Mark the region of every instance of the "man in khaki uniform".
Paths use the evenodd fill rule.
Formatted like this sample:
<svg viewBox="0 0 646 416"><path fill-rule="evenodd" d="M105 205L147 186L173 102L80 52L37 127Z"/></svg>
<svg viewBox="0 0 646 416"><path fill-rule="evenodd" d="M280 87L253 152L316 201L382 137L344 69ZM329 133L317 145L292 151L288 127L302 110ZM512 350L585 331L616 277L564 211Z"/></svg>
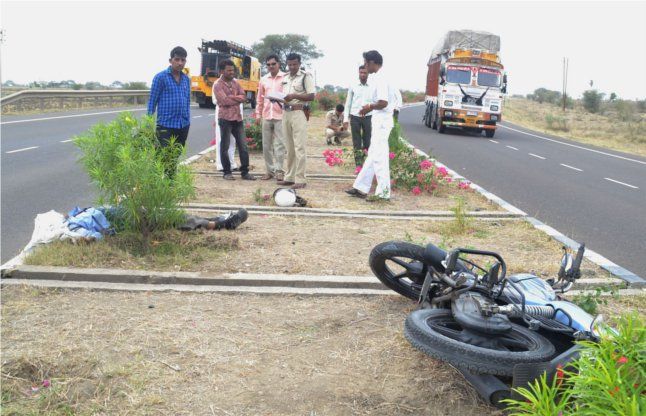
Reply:
<svg viewBox="0 0 646 416"><path fill-rule="evenodd" d="M350 136L350 134L347 130L347 123L344 122L344 105L338 104L334 110L330 110L326 115L326 141L328 145L332 144L332 139L334 139L335 144L341 145L342 144L341 140Z"/></svg>
<svg viewBox="0 0 646 416"><path fill-rule="evenodd" d="M289 186L293 189L298 189L306 187L306 178L305 174L306 164L307 120L303 111L304 105L314 100L315 92L315 85L311 75L301 70L301 55L291 52L287 57L287 65L289 72L283 79L283 92L287 94L284 98L283 130L287 155L287 170L283 181L276 182L280 185Z"/></svg>

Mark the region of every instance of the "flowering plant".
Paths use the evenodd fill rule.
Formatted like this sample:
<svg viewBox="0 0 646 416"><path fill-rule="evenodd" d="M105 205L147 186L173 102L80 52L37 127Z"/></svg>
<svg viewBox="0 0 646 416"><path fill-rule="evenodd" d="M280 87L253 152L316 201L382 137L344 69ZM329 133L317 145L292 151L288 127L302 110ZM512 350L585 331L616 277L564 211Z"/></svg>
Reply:
<svg viewBox="0 0 646 416"><path fill-rule="evenodd" d="M262 129L261 120L252 116L251 118L244 121L244 128L246 136L246 143L248 147L249 151L263 151L262 140Z"/></svg>

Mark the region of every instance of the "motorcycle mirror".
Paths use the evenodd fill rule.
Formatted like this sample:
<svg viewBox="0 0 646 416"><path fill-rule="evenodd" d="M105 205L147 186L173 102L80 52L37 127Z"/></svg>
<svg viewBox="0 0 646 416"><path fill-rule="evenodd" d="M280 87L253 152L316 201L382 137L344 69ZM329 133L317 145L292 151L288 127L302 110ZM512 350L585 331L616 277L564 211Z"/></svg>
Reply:
<svg viewBox="0 0 646 416"><path fill-rule="evenodd" d="M447 274L450 274L455 270L459 254L458 250L453 250L448 253L448 254L446 258L446 263L445 270Z"/></svg>
<svg viewBox="0 0 646 416"><path fill-rule="evenodd" d="M558 273L558 277L563 280L566 276L566 271L571 260L571 256L570 255L567 251L567 247L563 246L563 250L564 252L563 256L561 260L560 268Z"/></svg>
<svg viewBox="0 0 646 416"><path fill-rule="evenodd" d="M491 287L498 283L501 264L499 262L495 262L491 267L488 272L487 277L488 275L488 286Z"/></svg>

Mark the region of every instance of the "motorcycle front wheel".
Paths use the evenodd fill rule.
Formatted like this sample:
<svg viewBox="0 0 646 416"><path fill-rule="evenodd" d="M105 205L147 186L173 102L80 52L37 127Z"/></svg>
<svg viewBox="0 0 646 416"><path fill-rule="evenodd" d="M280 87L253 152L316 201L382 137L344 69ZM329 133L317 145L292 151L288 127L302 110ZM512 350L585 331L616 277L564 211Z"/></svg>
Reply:
<svg viewBox="0 0 646 416"><path fill-rule="evenodd" d="M541 335L522 326L512 323L512 328L508 333L492 336L488 339L464 329L453 317L451 311L446 309L423 309L412 312L406 319L404 332L406 337L412 345L428 355L446 362L456 367L476 373L506 376L513 376L513 369L516 364L548 361L555 354L555 349L551 342Z"/></svg>
<svg viewBox="0 0 646 416"><path fill-rule="evenodd" d="M376 277L385 285L389 288L404 296L414 300L418 300L421 292L422 285L428 271L428 267L424 261L424 252L425 248L421 246L401 241L389 241L376 245L371 252L369 258L369 263L372 270Z"/></svg>

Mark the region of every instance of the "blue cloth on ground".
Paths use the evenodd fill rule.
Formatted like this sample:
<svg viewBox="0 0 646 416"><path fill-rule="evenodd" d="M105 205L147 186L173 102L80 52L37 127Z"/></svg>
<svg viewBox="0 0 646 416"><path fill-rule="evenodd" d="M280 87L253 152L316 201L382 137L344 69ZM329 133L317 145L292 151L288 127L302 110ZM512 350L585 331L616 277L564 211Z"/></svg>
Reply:
<svg viewBox="0 0 646 416"><path fill-rule="evenodd" d="M114 231L104 214L98 209L91 207L81 209L77 206L68 213L67 223L68 229L80 234L85 237L93 237L96 239L102 239L104 234L114 234Z"/></svg>

